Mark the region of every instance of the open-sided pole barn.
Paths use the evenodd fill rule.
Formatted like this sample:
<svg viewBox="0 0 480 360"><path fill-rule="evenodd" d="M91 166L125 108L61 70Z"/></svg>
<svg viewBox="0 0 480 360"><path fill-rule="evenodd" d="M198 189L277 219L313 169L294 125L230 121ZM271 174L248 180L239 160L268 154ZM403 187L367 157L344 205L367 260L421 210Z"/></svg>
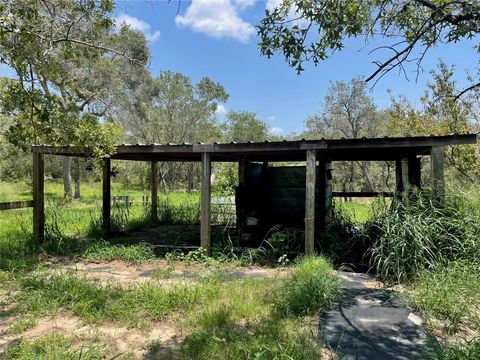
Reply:
<svg viewBox="0 0 480 360"><path fill-rule="evenodd" d="M477 134L455 135L443 136L400 137L392 138L330 139L292 141L245 143L183 144L125 144L116 146L116 150L103 164L103 224L108 229L111 223L110 217L111 207L111 183L110 159L151 162L152 176L152 213L156 215L158 186L157 181L157 163L162 161L201 162L201 194L200 245L210 252L211 188L211 162L239 162L239 187L237 195L237 217L242 220L246 215L243 209L248 190L246 186L246 168L249 163L261 163L264 170L273 162L306 162L304 191L305 253L313 253L316 229L324 227L331 215L332 196L367 196L390 195L386 193L332 193L331 161L393 161L396 165L396 193L405 192L411 186L420 187L421 169L420 156L430 156L432 184L435 193L442 194L444 185L443 147L448 146L477 143ZM44 154L79 157L89 157L93 154L87 150L69 146L58 146L40 145L32 146L33 158L33 190L34 196L33 227L34 237L39 241L43 241L44 233ZM256 199L258 208L262 207L262 199Z"/></svg>

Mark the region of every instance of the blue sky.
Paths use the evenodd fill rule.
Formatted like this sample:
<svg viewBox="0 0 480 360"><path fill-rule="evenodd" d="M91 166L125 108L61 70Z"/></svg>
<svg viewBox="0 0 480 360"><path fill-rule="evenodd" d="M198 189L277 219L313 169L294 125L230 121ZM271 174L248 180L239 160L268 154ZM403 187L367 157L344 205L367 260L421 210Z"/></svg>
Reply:
<svg viewBox="0 0 480 360"><path fill-rule="evenodd" d="M206 76L222 84L230 95L230 99L224 106L225 110L244 110L253 111L277 133L302 132L306 117L318 110L330 83L339 80L347 81L356 76L368 76L376 68L372 63L381 53L368 54L377 44L385 44L379 39L366 46L363 38L349 40L344 50L317 66L307 66L301 76L289 67L281 56L270 59L261 56L257 44L258 40L255 28L263 16L266 6L274 6L278 0L182 0L179 5L178 0L166 1L144 0L131 1L117 0L116 16L119 21L124 21L144 33L149 40L152 56L150 68L153 75L157 75L162 69L181 72L197 81ZM464 41L458 44L433 48L423 63L424 71L416 82L414 65L406 69L412 78L408 82L403 75L393 72L384 77L369 93L380 108L387 106L390 98L389 89L396 95L401 94L406 96L416 105L424 91L426 83L430 78L429 72L441 58L448 63L456 65L459 84L465 84L465 70L469 69L473 72L479 61L472 48L473 42Z"/></svg>

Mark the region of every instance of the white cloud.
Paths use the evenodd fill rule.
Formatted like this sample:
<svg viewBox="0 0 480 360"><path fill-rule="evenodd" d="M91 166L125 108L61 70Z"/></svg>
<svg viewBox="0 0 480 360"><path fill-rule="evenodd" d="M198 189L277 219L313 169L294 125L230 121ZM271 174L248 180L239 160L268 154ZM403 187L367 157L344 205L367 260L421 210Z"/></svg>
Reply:
<svg viewBox="0 0 480 360"><path fill-rule="evenodd" d="M217 108L215 112L215 115L221 117L225 116L226 115L228 111L224 105L222 104L217 104Z"/></svg>
<svg viewBox="0 0 480 360"><path fill-rule="evenodd" d="M271 11L281 4L283 0L267 0L266 3L266 9Z"/></svg>
<svg viewBox="0 0 480 360"><path fill-rule="evenodd" d="M158 30L151 32L151 25L137 18L124 13L121 13L115 20L117 26L124 24L130 27L131 29L139 31L143 33L148 41L153 42L159 39L161 34Z"/></svg>
<svg viewBox="0 0 480 360"><path fill-rule="evenodd" d="M239 11L253 1L245 0L234 3L230 0L193 0L184 15L177 15L175 19L177 26L190 28L197 32L200 32L212 37L219 38L229 37L237 39L244 43L248 42L250 38L255 32L254 27L249 23L244 21L239 15Z"/></svg>
<svg viewBox="0 0 480 360"><path fill-rule="evenodd" d="M235 3L238 8L242 10L252 6L256 3L256 0L235 0Z"/></svg>
<svg viewBox="0 0 480 360"><path fill-rule="evenodd" d="M277 127L273 127L270 129L270 133L273 135L283 135L284 133L284 129Z"/></svg>
<svg viewBox="0 0 480 360"><path fill-rule="evenodd" d="M152 33L149 33L145 34L147 40L151 42L153 42L159 39L161 34L158 30Z"/></svg>

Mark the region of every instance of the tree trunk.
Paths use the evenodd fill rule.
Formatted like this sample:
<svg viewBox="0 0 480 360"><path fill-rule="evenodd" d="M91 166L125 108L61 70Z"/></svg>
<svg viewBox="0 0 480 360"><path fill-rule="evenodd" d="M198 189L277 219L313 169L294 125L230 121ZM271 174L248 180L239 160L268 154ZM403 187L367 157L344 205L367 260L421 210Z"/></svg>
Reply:
<svg viewBox="0 0 480 360"><path fill-rule="evenodd" d="M359 165L365 178L366 178L369 187L369 191L376 191L376 187L374 182L370 167L369 166L366 162L362 161L356 163L360 164Z"/></svg>
<svg viewBox="0 0 480 360"><path fill-rule="evenodd" d="M75 159L74 164L74 169L73 174L75 186L74 197L74 199L80 199L81 195L80 186L80 161L79 159Z"/></svg>
<svg viewBox="0 0 480 360"><path fill-rule="evenodd" d="M62 157L62 173L64 188L64 200L68 201L71 200L72 196L72 192L71 187L72 187L71 180L71 158L67 156L63 156L65 157Z"/></svg>

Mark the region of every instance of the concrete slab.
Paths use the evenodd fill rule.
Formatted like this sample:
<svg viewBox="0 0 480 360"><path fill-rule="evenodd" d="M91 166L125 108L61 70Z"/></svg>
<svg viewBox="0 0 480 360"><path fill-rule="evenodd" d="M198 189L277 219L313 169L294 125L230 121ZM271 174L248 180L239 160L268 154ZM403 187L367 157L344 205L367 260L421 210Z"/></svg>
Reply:
<svg viewBox="0 0 480 360"><path fill-rule="evenodd" d="M343 282L344 294L336 306L331 310L322 314L319 331L320 341L325 344L337 353L341 359L372 360L386 360L395 359L404 360L422 359L428 352L427 337L420 318L395 302L384 289L377 286L373 278L367 274L340 272L338 273Z"/></svg>

